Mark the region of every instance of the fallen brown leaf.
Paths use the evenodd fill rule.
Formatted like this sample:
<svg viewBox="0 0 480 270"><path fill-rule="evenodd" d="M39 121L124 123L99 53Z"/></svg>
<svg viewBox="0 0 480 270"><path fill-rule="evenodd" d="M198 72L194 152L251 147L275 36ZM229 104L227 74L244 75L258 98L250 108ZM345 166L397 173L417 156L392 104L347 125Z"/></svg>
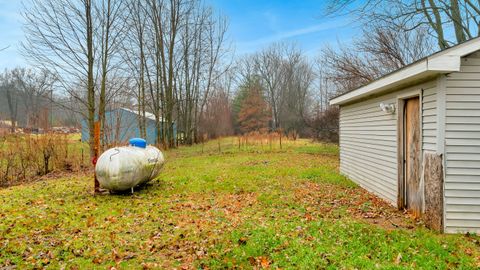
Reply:
<svg viewBox="0 0 480 270"><path fill-rule="evenodd" d="M397 264L397 265L401 263L402 257L401 253L399 253L396 258L395 260L395 264Z"/></svg>

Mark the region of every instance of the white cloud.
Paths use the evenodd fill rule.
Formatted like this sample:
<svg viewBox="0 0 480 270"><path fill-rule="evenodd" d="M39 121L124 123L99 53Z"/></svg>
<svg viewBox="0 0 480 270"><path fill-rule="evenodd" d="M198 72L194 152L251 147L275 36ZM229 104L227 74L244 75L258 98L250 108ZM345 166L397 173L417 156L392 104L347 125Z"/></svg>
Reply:
<svg viewBox="0 0 480 270"><path fill-rule="evenodd" d="M333 20L326 22L301 28L288 31L280 32L276 33L272 35L249 41L244 42L240 42L237 44L240 52L250 52L255 50L262 46L270 43L294 38L311 34L343 27L349 23L343 19L341 20Z"/></svg>

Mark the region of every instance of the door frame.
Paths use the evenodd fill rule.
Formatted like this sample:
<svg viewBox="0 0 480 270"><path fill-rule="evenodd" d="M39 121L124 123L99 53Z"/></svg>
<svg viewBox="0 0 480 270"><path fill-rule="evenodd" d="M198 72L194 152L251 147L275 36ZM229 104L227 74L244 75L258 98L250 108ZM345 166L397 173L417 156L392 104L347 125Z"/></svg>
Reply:
<svg viewBox="0 0 480 270"><path fill-rule="evenodd" d="M398 209L405 209L406 205L406 194L405 161L405 146L404 139L405 117L404 113L406 100L417 97L419 98L419 114L420 136L420 140L419 142L421 151L420 162L420 166L423 166L423 123L422 119L423 115L423 88L416 89L406 92L401 93L397 95L397 154L398 182L397 205ZM423 175L421 172L420 176L422 181ZM423 210L423 206L424 202L422 202L422 212ZM422 187L422 192L424 192L424 187ZM422 171L422 168L419 169Z"/></svg>

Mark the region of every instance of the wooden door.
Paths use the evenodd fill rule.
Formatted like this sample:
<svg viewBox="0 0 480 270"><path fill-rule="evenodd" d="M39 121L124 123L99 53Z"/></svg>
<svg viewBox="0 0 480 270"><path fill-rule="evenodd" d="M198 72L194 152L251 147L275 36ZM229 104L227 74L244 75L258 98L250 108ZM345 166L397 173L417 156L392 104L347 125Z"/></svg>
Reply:
<svg viewBox="0 0 480 270"><path fill-rule="evenodd" d="M421 133L420 131L421 127L420 122L420 102L418 97L405 100L404 121L404 134L405 142L404 140L405 150L404 154L405 160L404 172L405 186L405 207L417 217L421 216L423 200L423 191L420 180L421 160L421 142L420 137Z"/></svg>

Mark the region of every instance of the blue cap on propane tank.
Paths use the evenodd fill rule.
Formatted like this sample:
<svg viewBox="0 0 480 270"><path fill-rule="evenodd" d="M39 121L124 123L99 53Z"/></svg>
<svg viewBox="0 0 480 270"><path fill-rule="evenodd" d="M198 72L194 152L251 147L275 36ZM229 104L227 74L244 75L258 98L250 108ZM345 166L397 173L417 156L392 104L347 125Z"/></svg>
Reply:
<svg viewBox="0 0 480 270"><path fill-rule="evenodd" d="M141 138L133 138L129 140L130 145L133 146L142 148L146 148L146 146L147 144L145 139Z"/></svg>

